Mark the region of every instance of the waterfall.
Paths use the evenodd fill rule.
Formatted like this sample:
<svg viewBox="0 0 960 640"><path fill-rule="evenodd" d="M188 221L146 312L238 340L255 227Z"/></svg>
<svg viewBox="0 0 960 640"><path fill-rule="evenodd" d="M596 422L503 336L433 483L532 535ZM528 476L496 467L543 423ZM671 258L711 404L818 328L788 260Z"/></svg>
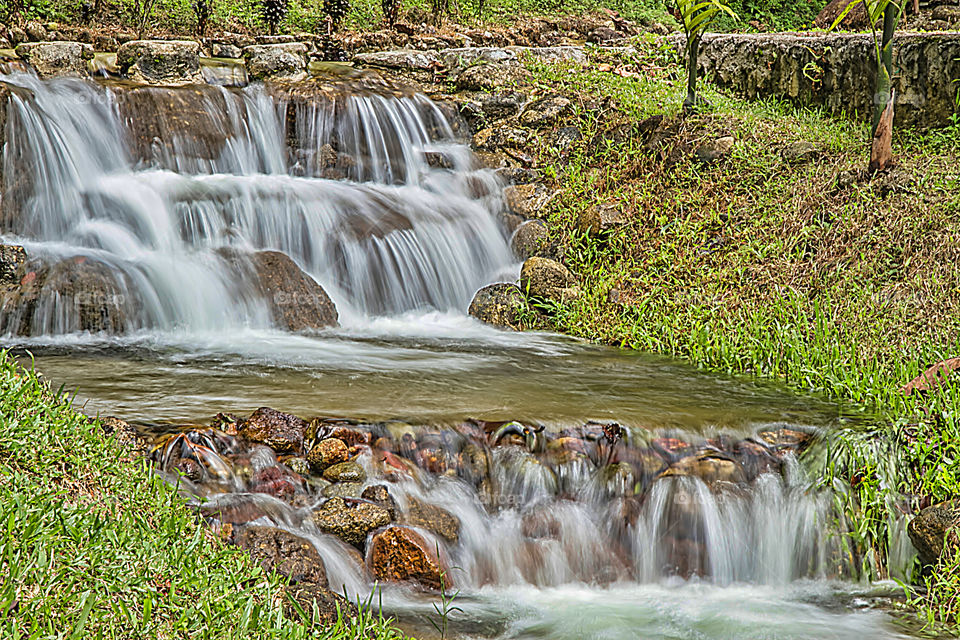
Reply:
<svg viewBox="0 0 960 640"><path fill-rule="evenodd" d="M470 151L457 141L441 109L424 96L323 91L304 100L256 85L240 90L211 87L176 89L102 87L87 81L64 79L42 81L24 73L0 77L10 89L3 159L3 242L21 245L51 273L31 304L3 311L2 332L35 335L69 333L85 326L71 310L88 302L83 296L108 298L106 305L88 311L111 317L92 324L128 333L147 330L218 331L233 328L273 326L269 300L258 294L248 272L225 257L266 250L282 252L325 289L338 307L341 321L420 310L464 311L476 289L509 273L513 260L498 215L503 207L497 178L489 171L475 169ZM80 285L95 282L92 292Z"/></svg>

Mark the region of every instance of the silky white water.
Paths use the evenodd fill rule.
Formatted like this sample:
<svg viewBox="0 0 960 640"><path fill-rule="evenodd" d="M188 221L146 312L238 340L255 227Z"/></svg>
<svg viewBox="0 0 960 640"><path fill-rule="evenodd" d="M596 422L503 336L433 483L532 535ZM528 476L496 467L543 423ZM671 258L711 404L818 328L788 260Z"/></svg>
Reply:
<svg viewBox="0 0 960 640"><path fill-rule="evenodd" d="M480 170L439 107L423 96L344 90L304 102L254 86L241 90L206 88L174 110L158 108L163 101L180 99L174 90L107 87L78 80L41 81L25 73L0 77L15 89L7 108L3 163L3 243L22 245L37 265L89 259L116 276L123 328L109 333L81 332L73 300L45 290L26 319L22 309L7 309L0 318L4 345L77 394L78 404L91 414L116 414L161 431L230 410L244 415L264 404L304 416L339 415L397 424L440 425L453 446L460 442L453 426L468 418L529 421L557 431L593 420L617 420L635 440L665 436L701 441L718 436L745 438L763 429L832 429L845 423L845 410L821 400L794 396L776 386L704 374L670 360L589 345L555 336L504 333L481 325L464 314L475 291L490 282L515 280L518 271L501 218L501 184L490 171ZM458 543L435 542L449 558L460 594L451 622L456 636L495 638L903 638L887 614L874 609L878 593L896 594L890 586L853 582L834 522L830 494L819 490L794 458L783 473L760 474L747 488L718 489L690 476L659 479L634 497L634 487L651 479L601 473L582 462L557 463L515 448L493 448L489 490L427 471L391 487L401 505L415 497L451 511L463 525ZM282 251L329 292L339 311L340 328L292 335L279 329L245 273L223 259L224 251ZM324 559L331 586L363 598L375 590L369 575L334 538L318 531L303 511L262 495L242 493L245 485L234 477L228 494L206 493L216 501L250 501L261 514L256 522L276 524L310 538ZM378 592L388 613L429 638L435 598L402 586ZM277 462L260 451L256 466ZM172 114L196 121L185 128Z"/></svg>

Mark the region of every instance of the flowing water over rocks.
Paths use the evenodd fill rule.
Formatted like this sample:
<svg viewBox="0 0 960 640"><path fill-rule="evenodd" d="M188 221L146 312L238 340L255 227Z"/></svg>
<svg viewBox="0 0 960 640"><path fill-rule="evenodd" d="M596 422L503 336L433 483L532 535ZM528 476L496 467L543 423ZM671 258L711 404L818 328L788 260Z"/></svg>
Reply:
<svg viewBox="0 0 960 640"><path fill-rule="evenodd" d="M122 415L150 442L147 455L220 535L246 549L263 567L289 575L301 597L336 601L326 588L364 598L379 583L385 610L428 638L438 588L461 589L451 623L457 636L500 638L902 638L880 605L895 589L857 581L861 562L837 513L832 492L818 484L817 467L832 432L857 420L835 405L789 394L773 385L704 374L669 360L594 346L557 336L500 332L464 314L478 289L520 279L520 262L511 250L501 180L479 165L463 141L456 111L409 92L310 81L300 84L254 84L241 90L197 85L164 89L13 74L2 77L3 304L0 319L4 341L55 381L78 389L78 403L89 413ZM529 265L524 279L543 295L579 295L571 275L547 263ZM109 429L130 439L134 429L114 418Z"/></svg>

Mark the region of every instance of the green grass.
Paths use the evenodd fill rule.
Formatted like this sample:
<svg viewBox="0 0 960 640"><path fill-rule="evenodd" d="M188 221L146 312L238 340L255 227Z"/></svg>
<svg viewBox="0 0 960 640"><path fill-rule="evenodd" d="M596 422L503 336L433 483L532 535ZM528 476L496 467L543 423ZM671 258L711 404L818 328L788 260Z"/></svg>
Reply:
<svg viewBox="0 0 960 640"><path fill-rule="evenodd" d="M960 389L951 386L926 398L904 396L899 388L935 362L960 354L960 277L955 248L960 240L960 126L925 134L901 130L894 144L902 169L915 180L904 192L883 193L879 180L836 189L837 174L867 165L867 126L776 101L745 102L703 87L712 109L681 118L684 79L674 52L651 41L634 60L602 59L578 74L559 66L532 67L540 90L575 96L576 111L567 123L581 129L583 142L563 152L550 146L551 135L539 135L538 166L562 191L549 210L550 231L565 264L578 275L584 296L546 309L546 325L564 332L615 345L680 357L708 370L780 379L799 391L824 394L879 417L881 426L839 434L824 461L825 481L840 489L841 509L854 533L865 577L887 576L886 554L905 523L897 514L960 495ZM957 623L958 565L951 559L932 577L928 597L915 601L928 621ZM575 222L580 211L596 202L619 205L628 223L604 237L584 236ZM640 134L618 137L609 133L660 113L668 116L667 138L657 149L647 149ZM697 161L693 152L702 143L729 134L736 140L731 156L709 165ZM799 140L814 143L820 152L812 162L791 165L782 156L783 148Z"/></svg>
<svg viewBox="0 0 960 640"><path fill-rule="evenodd" d="M146 468L144 462L112 439L105 438L99 424L72 409L68 398L53 392L35 373L20 369L5 352L0 352L0 601L0 635L4 638L332 638L403 638L390 624L369 614L325 628L311 628L284 618L284 583L278 575L266 575L245 553L223 544L202 525L176 492Z"/></svg>

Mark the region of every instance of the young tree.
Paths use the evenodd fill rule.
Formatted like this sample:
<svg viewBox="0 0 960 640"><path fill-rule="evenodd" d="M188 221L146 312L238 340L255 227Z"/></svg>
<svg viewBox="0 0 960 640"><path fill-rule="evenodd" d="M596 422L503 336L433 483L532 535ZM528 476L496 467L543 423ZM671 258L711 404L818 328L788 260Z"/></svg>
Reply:
<svg viewBox="0 0 960 640"><path fill-rule="evenodd" d="M260 10L261 16L268 27L270 35L275 35L279 25L286 16L288 8L287 0L261 0L260 5Z"/></svg>
<svg viewBox="0 0 960 640"><path fill-rule="evenodd" d="M872 173L885 170L892 165L892 137L895 95L892 84L893 72L893 38L900 18L903 12L903 0L852 0L834 22L830 29L835 29L858 3L864 2L870 21L876 56L877 72L871 130L872 136L869 170ZM882 19L882 31L877 31Z"/></svg>
<svg viewBox="0 0 960 640"><path fill-rule="evenodd" d="M686 52L688 77L687 94L683 104L685 110L693 110L703 103L696 90L698 77L698 56L701 39L706 30L721 13L725 13L736 19L736 15L731 8L721 0L675 0L682 27L686 37Z"/></svg>
<svg viewBox="0 0 960 640"><path fill-rule="evenodd" d="M193 0L193 9L197 25L197 35L201 37L205 35L207 27L213 8L213 0Z"/></svg>
<svg viewBox="0 0 960 640"><path fill-rule="evenodd" d="M384 16L387 26L391 28L395 26L398 20L400 5L400 0L381 0L381 4Z"/></svg>
<svg viewBox="0 0 960 640"><path fill-rule="evenodd" d="M349 4L348 0L324 0L323 7L325 14L326 12L329 27L329 31L334 32L338 31L349 9Z"/></svg>

